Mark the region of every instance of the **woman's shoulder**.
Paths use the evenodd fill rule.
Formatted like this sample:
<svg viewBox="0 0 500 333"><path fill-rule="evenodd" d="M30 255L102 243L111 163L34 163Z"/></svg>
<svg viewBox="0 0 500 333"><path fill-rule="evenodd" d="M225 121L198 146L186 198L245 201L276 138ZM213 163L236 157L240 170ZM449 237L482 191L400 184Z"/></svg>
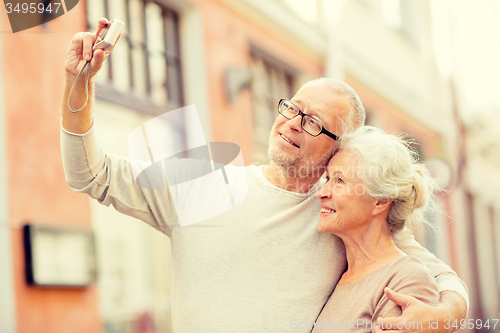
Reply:
<svg viewBox="0 0 500 333"><path fill-rule="evenodd" d="M388 299L383 290L386 286L394 291L403 295L411 296L427 304L437 304L439 301L439 295L436 282L430 271L418 258L411 256L405 256L395 260L389 264L382 282L382 286L378 300L374 306L374 312L372 318L399 316L401 313L401 308L397 305Z"/></svg>
<svg viewBox="0 0 500 333"><path fill-rule="evenodd" d="M432 303L439 300L436 281L430 270L417 257L411 256L404 256L392 262L387 272L387 287L396 292L400 292L407 295L413 296L429 303Z"/></svg>
<svg viewBox="0 0 500 333"><path fill-rule="evenodd" d="M395 260L391 262L387 270L389 275L406 275L410 277L413 276L418 275L419 277L424 276L428 276L432 278L432 273L424 263L418 258L410 255L406 255Z"/></svg>
<svg viewBox="0 0 500 333"><path fill-rule="evenodd" d="M418 268L422 267L426 268L425 264L421 261L418 257L410 255L405 255L395 260L390 264L391 268L396 269L406 267L413 267Z"/></svg>

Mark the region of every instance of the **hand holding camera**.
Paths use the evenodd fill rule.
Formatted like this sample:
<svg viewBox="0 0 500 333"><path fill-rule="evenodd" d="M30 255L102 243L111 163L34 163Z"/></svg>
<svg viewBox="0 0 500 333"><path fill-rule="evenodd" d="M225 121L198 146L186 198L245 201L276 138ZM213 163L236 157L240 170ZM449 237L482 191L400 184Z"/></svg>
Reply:
<svg viewBox="0 0 500 333"><path fill-rule="evenodd" d="M100 69L104 61L108 56L121 35L121 30L124 25L124 23L116 19L109 21L103 18L98 21L98 27L95 33L85 32L81 32L74 35L68 47L67 51L65 67L66 75L69 84L72 80L72 87L69 93L67 106L71 112L77 112L84 108L87 104L88 94L88 82ZM70 97L80 76L86 67L85 84L85 104L77 110L73 110L70 103Z"/></svg>
<svg viewBox="0 0 500 333"><path fill-rule="evenodd" d="M85 62L92 60L90 64L90 77L94 76L102 66L103 62L107 57L118 40L121 34L121 30L124 25L124 23L116 19L109 21L105 18L101 18L98 22L98 26L95 33L87 32L80 32L74 35L70 42L67 50L65 67L66 73L70 76L76 77Z"/></svg>

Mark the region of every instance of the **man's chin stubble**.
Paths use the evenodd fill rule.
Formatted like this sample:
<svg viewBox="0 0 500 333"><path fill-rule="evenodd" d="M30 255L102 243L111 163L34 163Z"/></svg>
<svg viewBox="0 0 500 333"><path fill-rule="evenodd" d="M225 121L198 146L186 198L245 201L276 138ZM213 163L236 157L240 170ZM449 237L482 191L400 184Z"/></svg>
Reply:
<svg viewBox="0 0 500 333"><path fill-rule="evenodd" d="M268 155L269 159L277 165L282 168L285 168L293 166L297 163L298 157L299 156L290 156L283 153L284 152L276 151L279 149L270 147L268 150Z"/></svg>
<svg viewBox="0 0 500 333"><path fill-rule="evenodd" d="M290 156L283 153L279 152L274 149L270 147L268 151L268 155L269 159L277 165L281 170L283 172L292 177L308 178L314 176L319 178L324 172L329 159L329 157L325 156L321 157L321 163L318 164L307 161L303 161L297 156Z"/></svg>

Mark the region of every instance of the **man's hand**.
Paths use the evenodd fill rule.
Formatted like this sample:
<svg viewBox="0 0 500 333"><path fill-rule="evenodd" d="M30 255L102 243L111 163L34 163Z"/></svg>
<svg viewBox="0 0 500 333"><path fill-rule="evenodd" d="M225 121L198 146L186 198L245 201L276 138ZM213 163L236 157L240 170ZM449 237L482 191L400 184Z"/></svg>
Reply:
<svg viewBox="0 0 500 333"><path fill-rule="evenodd" d="M385 329L374 329L373 333L386 333L391 332L398 333L421 332L444 333L453 332L455 329L451 326L455 320L465 319L467 314L466 303L460 295L452 291L444 291L440 293L440 303L434 306L426 304L413 297L399 294L385 287L385 295L392 301L400 306L403 311L400 317L377 318L377 322ZM406 322L408 328L404 328ZM400 328L402 329L398 329L398 323Z"/></svg>
<svg viewBox="0 0 500 333"><path fill-rule="evenodd" d="M65 64L65 83L61 108L62 114L62 124L63 128L70 132L81 134L85 133L92 127L92 116L91 112L93 101L93 77L102 67L104 61L112 50L104 51L100 49L95 50L92 57L93 46L99 34L104 28L109 28L110 23L107 19L103 18L98 21L98 27L95 33L85 32L76 33L71 40L67 49ZM75 80L85 64L90 60L90 65L89 79L86 83L86 73L82 73L77 82ZM68 106L68 99L72 108L76 110L81 109L80 111L75 113L71 112Z"/></svg>
<svg viewBox="0 0 500 333"><path fill-rule="evenodd" d="M110 24L106 18L101 18L98 22L98 27L95 33L87 32L80 32L74 35L68 46L65 64L65 70L68 77L73 79L77 76L84 64L92 59L90 64L91 68L89 78L93 77L98 72L111 50L105 52L101 49L97 49L92 57L92 49L99 33L105 28L109 28Z"/></svg>

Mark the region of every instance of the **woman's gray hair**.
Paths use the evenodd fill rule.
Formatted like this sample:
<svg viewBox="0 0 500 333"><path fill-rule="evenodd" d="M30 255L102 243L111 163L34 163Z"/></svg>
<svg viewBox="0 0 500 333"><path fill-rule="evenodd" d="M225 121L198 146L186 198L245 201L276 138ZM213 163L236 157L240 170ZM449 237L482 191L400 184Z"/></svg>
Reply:
<svg viewBox="0 0 500 333"><path fill-rule="evenodd" d="M326 78L322 77L322 78L315 79L307 82L301 86L297 93L306 88L316 84L324 84L332 88L335 93L343 94L347 96L351 99L351 106L349 114L347 119L340 119L345 123L344 133L352 132L364 124L366 116L364 107L359 97L355 91L347 84L339 80L334 79L330 78Z"/></svg>
<svg viewBox="0 0 500 333"><path fill-rule="evenodd" d="M342 136L335 151L348 150L356 155L359 168L358 177L362 179L367 194L376 199L392 199L387 219L387 222L393 234L400 230L406 225L411 229L416 230L422 223L426 223L425 214L434 209L434 190L436 186L426 167L418 162L418 156L408 143L393 135L387 134L380 129L369 126L363 126L355 131Z"/></svg>

